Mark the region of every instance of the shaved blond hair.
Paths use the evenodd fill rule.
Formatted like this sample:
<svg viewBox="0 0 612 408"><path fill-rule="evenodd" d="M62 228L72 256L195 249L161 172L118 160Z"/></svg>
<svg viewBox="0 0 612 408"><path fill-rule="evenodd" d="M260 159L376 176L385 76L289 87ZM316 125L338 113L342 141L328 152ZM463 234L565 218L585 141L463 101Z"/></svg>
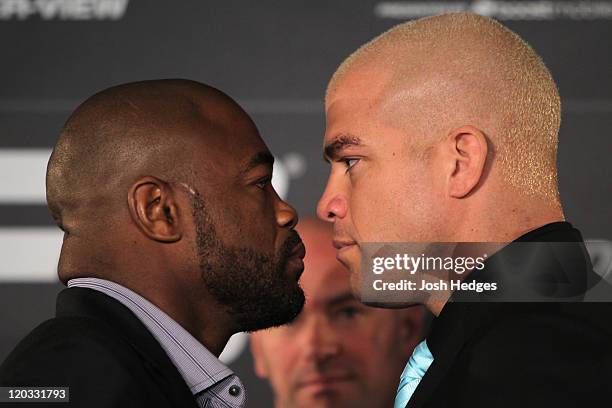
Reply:
<svg viewBox="0 0 612 408"><path fill-rule="evenodd" d="M531 47L516 34L492 19L469 13L451 13L421 19L398 25L362 46L341 64L329 82L326 94L327 106L346 78L358 74L360 68L373 68L390 71L389 79L375 101L381 120L403 129L407 126L419 136L414 141L421 152L462 125L472 125L484 132L492 148L493 166L497 166L505 181L525 194L542 196L549 202L560 208L557 180L556 158L560 117L560 99L557 87L547 67Z"/></svg>

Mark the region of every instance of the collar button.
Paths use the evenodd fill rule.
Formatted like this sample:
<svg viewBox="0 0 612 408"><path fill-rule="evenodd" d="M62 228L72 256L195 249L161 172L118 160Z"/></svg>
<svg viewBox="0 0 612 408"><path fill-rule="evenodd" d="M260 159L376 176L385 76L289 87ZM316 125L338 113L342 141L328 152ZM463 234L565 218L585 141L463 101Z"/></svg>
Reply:
<svg viewBox="0 0 612 408"><path fill-rule="evenodd" d="M239 395L241 391L241 389L240 387L236 385L232 385L229 389L229 393L230 395L235 397Z"/></svg>

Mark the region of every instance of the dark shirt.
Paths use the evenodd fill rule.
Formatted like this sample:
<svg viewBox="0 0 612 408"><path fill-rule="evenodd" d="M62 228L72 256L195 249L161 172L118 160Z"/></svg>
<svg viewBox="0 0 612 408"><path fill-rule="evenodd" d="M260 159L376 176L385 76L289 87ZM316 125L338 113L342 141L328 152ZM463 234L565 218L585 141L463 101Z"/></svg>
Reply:
<svg viewBox="0 0 612 408"><path fill-rule="evenodd" d="M560 252L556 246L536 245L534 253L525 253L524 248L517 257L511 244L490 258L483 270L470 275L469 279L487 281L500 265L507 265L510 259L513 268L535 290L549 294L546 302L488 302L485 294L466 299L454 294L433 323L427 342L434 359L407 406L412 407L543 407L547 406L560 407L588 406L603 402L609 404L612 400L612 392L607 383L612 376L612 303L582 302L585 290L599 282L593 272L580 232L564 221L546 225L519 238L515 242L574 242Z"/></svg>

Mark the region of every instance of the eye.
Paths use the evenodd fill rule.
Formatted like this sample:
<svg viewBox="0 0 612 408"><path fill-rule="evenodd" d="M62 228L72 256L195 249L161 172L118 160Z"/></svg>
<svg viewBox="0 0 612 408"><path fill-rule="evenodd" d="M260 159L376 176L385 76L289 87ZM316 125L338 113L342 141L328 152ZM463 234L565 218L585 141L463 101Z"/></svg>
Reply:
<svg viewBox="0 0 612 408"><path fill-rule="evenodd" d="M344 158L339 160L344 163L346 166L346 172L348 173L352 168L359 160L358 158Z"/></svg>
<svg viewBox="0 0 612 408"><path fill-rule="evenodd" d="M359 315L359 311L356 307L350 306L346 306L348 307L341 308L338 312L339 317L347 319L353 319L358 313Z"/></svg>
<svg viewBox="0 0 612 408"><path fill-rule="evenodd" d="M264 189L265 189L267 185L271 183L271 176L267 176L263 178L262 178L255 182L255 186L263 190Z"/></svg>

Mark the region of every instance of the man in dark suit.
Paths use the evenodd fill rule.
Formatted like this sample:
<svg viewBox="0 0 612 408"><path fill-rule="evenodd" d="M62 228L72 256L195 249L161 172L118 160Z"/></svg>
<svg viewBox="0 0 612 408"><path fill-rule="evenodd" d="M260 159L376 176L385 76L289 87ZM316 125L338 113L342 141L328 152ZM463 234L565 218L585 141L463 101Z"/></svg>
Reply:
<svg viewBox="0 0 612 408"><path fill-rule="evenodd" d="M546 66L529 45L504 26L486 17L465 13L453 13L401 24L364 45L341 64L329 83L326 96L325 158L331 163L331 173L317 209L319 217L333 223L337 257L352 272L353 291L380 306L399 307L422 302L436 317L430 334L416 348L400 379L394 407L496 407L589 406L612 401L607 379L612 375L612 311L609 303L583 303L587 300L612 301L609 287L594 274L579 231L565 221L557 186L556 156L560 116L559 92ZM464 274L429 275L419 268L416 275L431 284L432 275L439 279L440 286L379 292L373 299L371 246L377 243L415 243L404 247L420 247L417 257L465 254L489 256L480 268L473 266ZM494 283L490 292L451 288L454 281L469 287Z"/></svg>
<svg viewBox="0 0 612 408"><path fill-rule="evenodd" d="M69 387L69 407L244 407L247 394L237 376L217 359L232 333L280 325L296 317L305 300L297 281L303 269L304 246L294 228L298 220L294 209L280 199L271 185L273 159L250 118L230 97L211 87L188 80L157 80L122 85L99 92L81 105L68 120L53 151L47 170L47 202L54 218L65 234L58 268L60 280L69 286L57 296L57 316L34 329L0 365L0 385L8 387Z"/></svg>

